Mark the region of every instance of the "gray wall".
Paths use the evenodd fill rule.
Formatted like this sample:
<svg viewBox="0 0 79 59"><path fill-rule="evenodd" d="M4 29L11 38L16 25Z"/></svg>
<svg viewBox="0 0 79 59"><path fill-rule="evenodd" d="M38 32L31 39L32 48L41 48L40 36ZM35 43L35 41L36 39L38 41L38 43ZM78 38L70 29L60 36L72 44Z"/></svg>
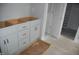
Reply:
<svg viewBox="0 0 79 59"><path fill-rule="evenodd" d="M0 4L0 21L2 21L12 18L16 18L24 16L29 16L30 14L30 4L26 3L2 3L4 4Z"/></svg>
<svg viewBox="0 0 79 59"><path fill-rule="evenodd" d="M67 11L66 9L66 14L64 24L64 28L69 28L75 30L77 30L79 25L79 4L68 4ZM70 6L69 7L69 5L70 5Z"/></svg>
<svg viewBox="0 0 79 59"><path fill-rule="evenodd" d="M74 3L72 6L70 15L68 23L68 28L70 28L76 30L78 29L79 23L79 3L78 5L74 5Z"/></svg>

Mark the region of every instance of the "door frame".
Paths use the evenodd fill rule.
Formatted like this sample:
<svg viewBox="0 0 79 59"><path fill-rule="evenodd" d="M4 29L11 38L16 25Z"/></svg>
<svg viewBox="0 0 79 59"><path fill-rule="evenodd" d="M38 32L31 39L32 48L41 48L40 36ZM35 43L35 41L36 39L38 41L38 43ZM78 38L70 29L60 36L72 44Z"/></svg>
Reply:
<svg viewBox="0 0 79 59"><path fill-rule="evenodd" d="M43 23L42 30L41 34L42 32L41 37L42 40L45 39L45 33L46 27L47 19L48 7L48 3L46 3L45 6L44 11L44 15L42 23L42 25Z"/></svg>

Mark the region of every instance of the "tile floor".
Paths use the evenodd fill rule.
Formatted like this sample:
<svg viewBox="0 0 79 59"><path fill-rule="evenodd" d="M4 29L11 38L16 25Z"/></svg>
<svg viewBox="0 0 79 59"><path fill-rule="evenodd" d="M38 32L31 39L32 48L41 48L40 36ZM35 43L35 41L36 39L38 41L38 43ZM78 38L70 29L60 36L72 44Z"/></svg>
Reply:
<svg viewBox="0 0 79 59"><path fill-rule="evenodd" d="M48 36L46 36L44 41L50 43L51 44L49 48L42 54L45 55L79 55L79 44L76 43L72 40L66 37L62 36L61 37L60 39L56 39L52 37Z"/></svg>

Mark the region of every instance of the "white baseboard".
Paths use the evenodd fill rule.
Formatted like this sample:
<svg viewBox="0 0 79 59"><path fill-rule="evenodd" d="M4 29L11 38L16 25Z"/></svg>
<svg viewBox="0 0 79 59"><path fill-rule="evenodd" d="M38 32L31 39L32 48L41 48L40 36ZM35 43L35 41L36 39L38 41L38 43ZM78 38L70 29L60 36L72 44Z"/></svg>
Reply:
<svg viewBox="0 0 79 59"><path fill-rule="evenodd" d="M51 39L57 40L56 39L56 38L48 34L44 35L41 39L42 40L46 40L50 38Z"/></svg>

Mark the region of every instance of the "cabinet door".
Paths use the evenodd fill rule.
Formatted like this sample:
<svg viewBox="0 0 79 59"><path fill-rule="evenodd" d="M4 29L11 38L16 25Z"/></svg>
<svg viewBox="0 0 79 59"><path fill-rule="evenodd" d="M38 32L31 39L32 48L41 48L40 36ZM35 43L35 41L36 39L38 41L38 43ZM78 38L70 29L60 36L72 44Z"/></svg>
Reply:
<svg viewBox="0 0 79 59"><path fill-rule="evenodd" d="M8 50L7 54L15 54L18 50L18 44L17 33L13 32L15 33L10 33L6 36L4 38L5 42L6 40L6 45Z"/></svg>
<svg viewBox="0 0 79 59"><path fill-rule="evenodd" d="M29 28L29 22L24 22L26 23L18 24L18 31L28 30Z"/></svg>
<svg viewBox="0 0 79 59"><path fill-rule="evenodd" d="M6 40L4 39L2 38L4 37L0 37L0 42L1 50L2 54L7 54L8 53L7 44Z"/></svg>
<svg viewBox="0 0 79 59"><path fill-rule="evenodd" d="M28 45L26 44L29 44L29 30L23 30L25 31L21 31L18 33L19 43L19 49L21 49L21 50L26 48Z"/></svg>
<svg viewBox="0 0 79 59"><path fill-rule="evenodd" d="M16 26L11 26L4 28L0 29L0 36L1 48L3 54L12 54L16 52L18 48L18 44L17 35L17 26L15 25ZM1 34L2 34L2 35L1 36Z"/></svg>
<svg viewBox="0 0 79 59"><path fill-rule="evenodd" d="M31 24L30 37L31 42L32 42L38 39L39 37L40 39L40 20L34 20L36 21L32 21Z"/></svg>

